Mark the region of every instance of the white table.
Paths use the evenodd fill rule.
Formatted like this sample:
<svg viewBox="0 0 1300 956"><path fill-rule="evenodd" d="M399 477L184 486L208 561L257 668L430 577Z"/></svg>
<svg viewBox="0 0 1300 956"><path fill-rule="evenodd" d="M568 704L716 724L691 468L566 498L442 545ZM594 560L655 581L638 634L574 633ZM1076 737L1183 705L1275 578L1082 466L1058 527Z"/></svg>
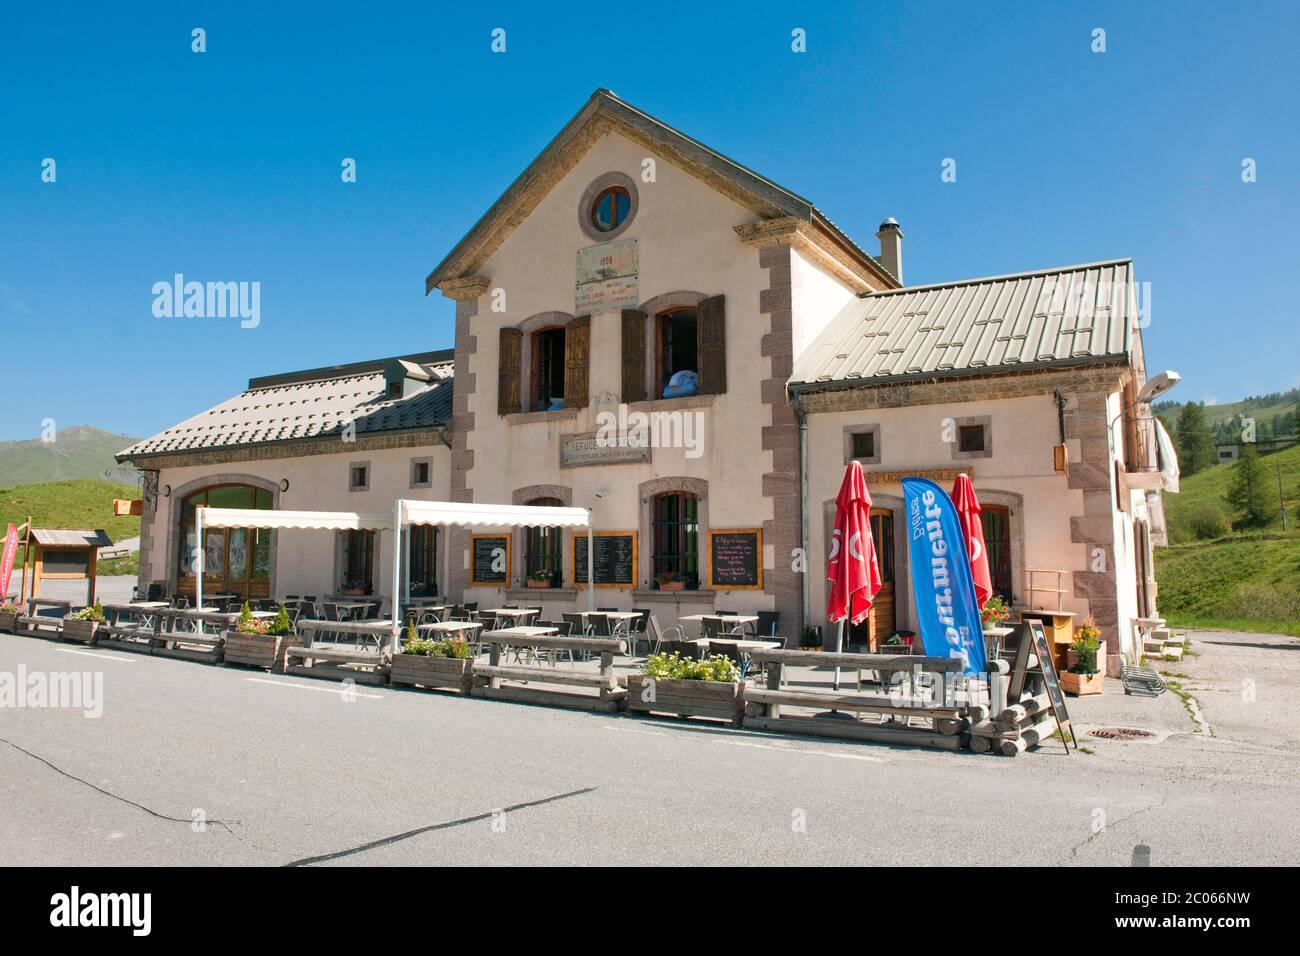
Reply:
<svg viewBox="0 0 1300 956"><path fill-rule="evenodd" d="M366 609L373 605L378 603L378 600L368 600L344 599L340 600L328 599L321 604L333 605L341 612L346 612L349 620L356 611Z"/></svg>
<svg viewBox="0 0 1300 956"><path fill-rule="evenodd" d="M707 620L716 622L721 625L720 630L724 629L729 631L736 627L744 627L751 624L756 626L759 619L757 615L749 614L728 614L722 615L715 613L700 613L685 616L678 618L679 622L692 622L702 625Z"/></svg>
<svg viewBox="0 0 1300 956"><path fill-rule="evenodd" d="M776 649L782 647L782 642L776 641L769 641L746 638L736 638L729 635L720 635L712 638L699 638L688 640L685 643L707 646L711 643L721 643L734 645L741 654L747 654L755 650Z"/></svg>
<svg viewBox="0 0 1300 956"><path fill-rule="evenodd" d="M500 608L496 609L480 610L481 615L491 614L498 620L504 617L513 620L525 619L529 617L535 616L539 613L536 609L526 608ZM554 633L556 629L549 629Z"/></svg>

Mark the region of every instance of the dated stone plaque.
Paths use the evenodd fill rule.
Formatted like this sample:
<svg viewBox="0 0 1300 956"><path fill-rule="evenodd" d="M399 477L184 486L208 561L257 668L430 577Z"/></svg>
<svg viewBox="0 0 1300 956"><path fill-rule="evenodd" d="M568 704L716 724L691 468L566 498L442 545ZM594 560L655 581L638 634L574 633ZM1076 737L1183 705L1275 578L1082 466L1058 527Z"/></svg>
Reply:
<svg viewBox="0 0 1300 956"><path fill-rule="evenodd" d="M560 442L560 467L565 468L644 463L650 461L651 449L647 444L626 440L611 442L603 440L594 434L563 436Z"/></svg>
<svg viewBox="0 0 1300 956"><path fill-rule="evenodd" d="M639 302L638 247L636 239L625 239L580 249L577 253L575 306L575 314L580 315L619 311L625 308L634 308Z"/></svg>

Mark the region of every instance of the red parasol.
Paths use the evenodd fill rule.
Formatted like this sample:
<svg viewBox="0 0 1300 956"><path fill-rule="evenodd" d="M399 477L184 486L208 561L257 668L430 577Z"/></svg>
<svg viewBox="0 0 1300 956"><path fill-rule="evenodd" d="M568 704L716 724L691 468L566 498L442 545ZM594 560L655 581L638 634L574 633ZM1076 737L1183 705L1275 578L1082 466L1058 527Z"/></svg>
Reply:
<svg viewBox="0 0 1300 956"><path fill-rule="evenodd" d="M971 479L965 474L958 474L951 495L962 529L970 562L978 606L982 608L992 594L991 577L982 529L981 510Z"/></svg>
<svg viewBox="0 0 1300 956"><path fill-rule="evenodd" d="M864 620L874 599L882 585L870 523L871 498L859 462L853 461L848 464L837 498L834 527L827 565L827 578L831 582L827 603L827 617L830 622L843 621L847 616L854 625Z"/></svg>

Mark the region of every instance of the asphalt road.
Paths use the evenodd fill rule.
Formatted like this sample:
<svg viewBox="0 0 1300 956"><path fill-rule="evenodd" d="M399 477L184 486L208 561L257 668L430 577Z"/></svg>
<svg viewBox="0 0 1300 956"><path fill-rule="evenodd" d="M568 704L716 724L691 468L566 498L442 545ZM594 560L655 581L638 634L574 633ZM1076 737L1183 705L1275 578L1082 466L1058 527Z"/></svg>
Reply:
<svg viewBox="0 0 1300 956"><path fill-rule="evenodd" d="M1254 635L1203 635L1199 657L1171 667L1188 673L1215 736L1198 731L1173 693L1154 701L1125 698L1113 682L1104 696L1070 703L1088 753L1065 754L1055 745L1013 759L775 736L666 720L596 715L386 688L356 687L353 700L339 684L0 635L0 671L89 671L103 674L103 714L95 719L71 709L0 708L0 865L569 864L1131 864L1136 845L1149 846L1151 864L1294 864L1300 854L1300 751L1294 705L1300 641ZM1118 723L1155 730L1148 743L1091 740L1084 729ZM1256 681L1254 703L1236 691L1244 678Z"/></svg>

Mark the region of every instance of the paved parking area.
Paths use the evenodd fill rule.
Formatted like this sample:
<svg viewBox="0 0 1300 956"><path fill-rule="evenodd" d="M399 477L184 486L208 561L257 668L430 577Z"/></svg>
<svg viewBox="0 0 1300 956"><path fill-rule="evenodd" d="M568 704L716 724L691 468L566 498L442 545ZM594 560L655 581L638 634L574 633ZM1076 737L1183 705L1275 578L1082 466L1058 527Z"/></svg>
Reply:
<svg viewBox="0 0 1300 956"><path fill-rule="evenodd" d="M1198 656L1170 667L1190 673L1215 736L1197 732L1179 698L1127 699L1113 682L1103 697L1070 702L1079 728L1120 723L1157 730L1151 744L1080 739L1095 752L1066 755L1053 745L1014 759L762 734L691 722L591 714L409 691L331 683L0 635L0 673L89 671L103 676L103 716L89 719L76 709L0 709L0 865L83 864L685 864L1130 864L1136 844L1150 847L1151 864L1294 864L1300 828L1300 748L1294 722L1275 709L1280 696L1292 701L1298 640L1251 635L1197 636ZM1228 692L1250 676L1257 682L1253 706Z"/></svg>

